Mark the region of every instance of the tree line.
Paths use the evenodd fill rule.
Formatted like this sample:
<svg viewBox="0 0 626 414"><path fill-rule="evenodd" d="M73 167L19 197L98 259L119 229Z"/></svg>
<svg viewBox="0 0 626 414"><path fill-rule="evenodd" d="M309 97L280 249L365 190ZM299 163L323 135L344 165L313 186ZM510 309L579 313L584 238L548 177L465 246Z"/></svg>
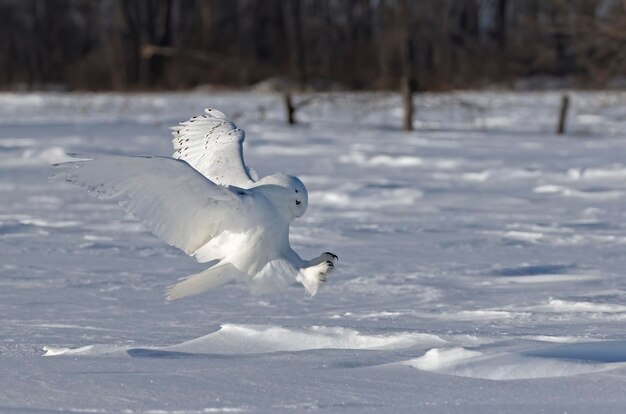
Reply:
<svg viewBox="0 0 626 414"><path fill-rule="evenodd" d="M288 79L290 87L302 89L397 89L403 79L411 84L412 90L444 90L500 84L509 85L521 78L535 76L566 77L580 87L605 87L626 74L626 4L618 0L241 0L0 0L3 23L0 27L0 89L38 89L55 87L72 90L116 90L187 89L206 84L245 88L267 78Z"/></svg>

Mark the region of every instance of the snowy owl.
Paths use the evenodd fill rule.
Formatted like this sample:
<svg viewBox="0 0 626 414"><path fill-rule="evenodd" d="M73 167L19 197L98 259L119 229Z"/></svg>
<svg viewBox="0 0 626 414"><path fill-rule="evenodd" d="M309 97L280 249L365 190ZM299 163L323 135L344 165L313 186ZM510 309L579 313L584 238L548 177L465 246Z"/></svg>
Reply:
<svg viewBox="0 0 626 414"><path fill-rule="evenodd" d="M290 223L307 210L308 196L304 184L296 177L278 173L257 180L253 179L254 174L244 163L243 152L244 131L240 129L223 113L214 109L206 109L205 114L195 117L172 128L175 152L172 157L152 156L99 156L67 154L80 160L54 165L63 169L51 179L77 184L84 187L93 195L101 199L117 200L124 209L141 221L149 230L169 244L182 250L202 263L210 262L212 266L200 273L189 275L167 289L166 298L170 300L198 294L233 280L245 281L253 293L271 292L292 283L294 279L302 284L310 295L315 295L334 267L337 257L334 253L326 252L311 260L304 260L291 248L289 240Z"/></svg>

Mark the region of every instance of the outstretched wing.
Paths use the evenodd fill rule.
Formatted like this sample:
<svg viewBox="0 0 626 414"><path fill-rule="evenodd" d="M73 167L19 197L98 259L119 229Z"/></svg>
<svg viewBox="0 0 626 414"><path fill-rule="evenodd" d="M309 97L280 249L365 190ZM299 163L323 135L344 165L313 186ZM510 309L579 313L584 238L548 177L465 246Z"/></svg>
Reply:
<svg viewBox="0 0 626 414"><path fill-rule="evenodd" d="M248 189L254 182L250 174L250 170L245 165L243 157L243 143L245 136L244 130L240 129L223 113L214 109L205 109L205 114L194 117L171 128L174 137L172 141L175 149L173 158L183 160L213 182L224 185L232 185Z"/></svg>
<svg viewBox="0 0 626 414"><path fill-rule="evenodd" d="M115 199L129 213L135 216L151 231L169 244L177 247L191 255L214 237L233 226L245 225L246 219L242 207L247 191L239 189L228 188L215 184L190 167L186 162L164 157L80 156L69 154L75 157L93 159L57 164L63 171L51 177L52 180L64 181L77 184L86 188L93 195L102 199Z"/></svg>

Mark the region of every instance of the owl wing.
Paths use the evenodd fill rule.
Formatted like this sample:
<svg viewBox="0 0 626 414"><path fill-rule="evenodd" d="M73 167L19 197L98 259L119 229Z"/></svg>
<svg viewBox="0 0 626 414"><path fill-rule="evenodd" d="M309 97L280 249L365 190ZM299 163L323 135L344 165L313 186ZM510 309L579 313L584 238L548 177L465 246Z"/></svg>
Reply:
<svg viewBox="0 0 626 414"><path fill-rule="evenodd" d="M63 170L50 178L54 181L65 181L85 187L96 198L117 200L124 209L141 221L151 231L169 244L177 247L191 255L212 239L225 232L235 232L253 225L262 226L263 223L251 223L255 215L250 213L259 208L254 196L250 191L234 187L226 187L216 184L191 167L187 162L166 157L82 156L68 154L75 157L89 159L57 164Z"/></svg>

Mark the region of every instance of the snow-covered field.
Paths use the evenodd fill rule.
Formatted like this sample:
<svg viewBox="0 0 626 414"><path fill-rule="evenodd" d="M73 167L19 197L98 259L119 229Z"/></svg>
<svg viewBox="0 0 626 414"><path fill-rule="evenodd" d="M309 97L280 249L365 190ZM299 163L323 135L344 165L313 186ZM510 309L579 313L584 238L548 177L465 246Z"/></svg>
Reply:
<svg viewBox="0 0 626 414"><path fill-rule="evenodd" d="M280 99L270 95L231 94L87 95L0 95L0 412L285 412L289 411L506 413L511 412L625 412L626 397L626 94L573 93L568 135L553 135L560 96L556 93L468 93L416 96L416 132L400 132L399 98L389 95L333 95L317 99L297 113L301 123L292 129L284 124ZM229 113L247 133L246 158L261 176L279 170L299 176L310 190L309 211L292 226L292 245L307 257L328 249L340 255L339 267L316 297L310 299L299 284L273 296L252 297L243 285L229 285L199 296L166 304L163 290L182 276L202 270L204 266L157 239L115 205L94 199L77 187L47 181L51 163L66 160L65 152L168 155L172 152L167 127L201 112L208 105Z"/></svg>

